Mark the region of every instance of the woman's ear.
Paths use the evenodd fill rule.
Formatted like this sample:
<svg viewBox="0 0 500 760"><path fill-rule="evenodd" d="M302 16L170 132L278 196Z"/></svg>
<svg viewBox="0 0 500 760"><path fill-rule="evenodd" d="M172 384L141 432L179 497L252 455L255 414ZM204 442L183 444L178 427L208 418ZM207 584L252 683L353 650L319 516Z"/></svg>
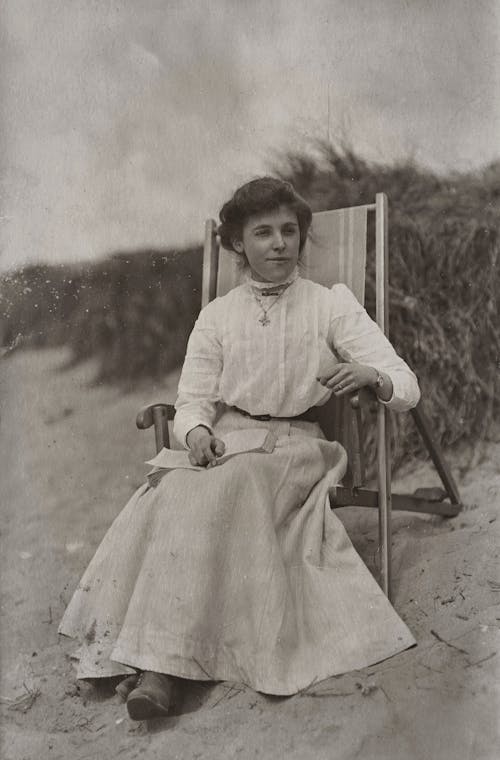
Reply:
<svg viewBox="0 0 500 760"><path fill-rule="evenodd" d="M244 253L244 249L243 242L239 240L233 240L233 247L235 251L241 254Z"/></svg>

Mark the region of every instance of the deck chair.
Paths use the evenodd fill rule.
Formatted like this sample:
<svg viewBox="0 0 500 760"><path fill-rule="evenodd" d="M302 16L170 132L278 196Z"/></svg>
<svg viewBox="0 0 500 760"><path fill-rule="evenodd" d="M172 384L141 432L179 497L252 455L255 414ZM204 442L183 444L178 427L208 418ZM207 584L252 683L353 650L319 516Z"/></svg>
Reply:
<svg viewBox="0 0 500 760"><path fill-rule="evenodd" d="M379 582L386 596L391 596L391 509L434 514L446 517L456 516L461 508L459 493L449 468L433 435L421 402L411 412L443 484L443 488L421 488L413 494L391 494L390 412L385 405L377 403L375 394L364 389L348 398L337 399L333 396L321 409L320 424L327 439L340 441L347 450L349 463L348 472L342 485L332 488L329 494L331 507L359 506L379 509ZM379 192L376 196L375 203L314 214L310 233L304 254L302 275L328 287L340 282L347 285L362 304L365 299L365 278L369 229L374 230L375 243L376 299L376 320L383 333L388 334L388 202L385 194ZM202 308L217 295L223 295L239 282L240 272L234 260L234 255L221 248L217 238L215 221L207 220L205 230L202 289ZM377 490L365 488L362 407L376 405L377 445ZM154 425L157 451L170 445L168 422L174 419L175 409L171 404L152 404L140 410L136 422L138 428L145 429ZM368 225L369 214L375 214L374 225Z"/></svg>

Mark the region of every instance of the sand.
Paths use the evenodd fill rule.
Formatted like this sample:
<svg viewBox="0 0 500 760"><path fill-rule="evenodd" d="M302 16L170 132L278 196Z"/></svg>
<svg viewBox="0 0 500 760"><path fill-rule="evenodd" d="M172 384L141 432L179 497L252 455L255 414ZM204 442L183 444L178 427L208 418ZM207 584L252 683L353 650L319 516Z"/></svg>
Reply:
<svg viewBox="0 0 500 760"><path fill-rule="evenodd" d="M491 440L472 469L464 469L464 456L454 455L452 463L466 507L458 517L449 520L400 512L394 515L394 604L417 638L418 646L377 666L324 681L291 698L269 698L255 693L241 684L191 685L179 715L139 724L130 720L118 696L75 680L70 654L75 645L57 634L58 621L81 574L110 523L142 480L154 448L151 434L135 431L135 413L144 402L173 399L177 375L170 376L162 386L141 386L125 394L120 389L92 384L95 368L90 364L63 370L67 355L60 350L18 352L2 360L0 437L2 532L1 576L2 600L0 708L2 712L1 756L4 760L126 758L196 759L259 758L397 760L496 760L500 755L499 717L500 533L500 441ZM373 567L377 536L376 514L370 510L346 509L339 512L361 556ZM394 484L399 492L439 482L429 463L411 463Z"/></svg>

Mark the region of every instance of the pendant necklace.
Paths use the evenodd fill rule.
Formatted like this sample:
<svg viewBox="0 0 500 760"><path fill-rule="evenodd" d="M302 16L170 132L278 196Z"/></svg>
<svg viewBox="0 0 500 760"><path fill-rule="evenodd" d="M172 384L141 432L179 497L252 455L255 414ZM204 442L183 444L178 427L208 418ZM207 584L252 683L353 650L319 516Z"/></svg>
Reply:
<svg viewBox="0 0 500 760"><path fill-rule="evenodd" d="M288 282L272 287L260 289L252 286L251 289L255 299L261 310L262 314L258 321L264 328L270 324L270 320L268 316L268 313L273 306L277 303L283 294L292 283L293 282ZM275 297L274 301L266 308L263 303L261 296L267 297L271 296Z"/></svg>

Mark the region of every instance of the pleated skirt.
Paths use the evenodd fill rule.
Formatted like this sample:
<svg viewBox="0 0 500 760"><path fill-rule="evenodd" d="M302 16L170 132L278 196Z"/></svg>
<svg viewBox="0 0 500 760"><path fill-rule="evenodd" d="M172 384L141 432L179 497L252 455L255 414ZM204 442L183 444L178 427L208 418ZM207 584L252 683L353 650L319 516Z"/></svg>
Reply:
<svg viewBox="0 0 500 760"><path fill-rule="evenodd" d="M256 422L229 410L220 419L215 430L220 436L229 430L263 426L275 431L279 439L273 453L247 453L233 457L217 467L202 472L183 469L168 471L155 488L144 485L136 492L112 524L84 574L64 614L59 632L79 640L77 677L96 678L149 670L189 679L242 682L260 692L288 696L330 676L359 669L392 656L416 643L411 633L395 611L353 547L342 524L329 507L328 488L341 482L346 468L346 453L339 444L325 441L314 423Z"/></svg>

